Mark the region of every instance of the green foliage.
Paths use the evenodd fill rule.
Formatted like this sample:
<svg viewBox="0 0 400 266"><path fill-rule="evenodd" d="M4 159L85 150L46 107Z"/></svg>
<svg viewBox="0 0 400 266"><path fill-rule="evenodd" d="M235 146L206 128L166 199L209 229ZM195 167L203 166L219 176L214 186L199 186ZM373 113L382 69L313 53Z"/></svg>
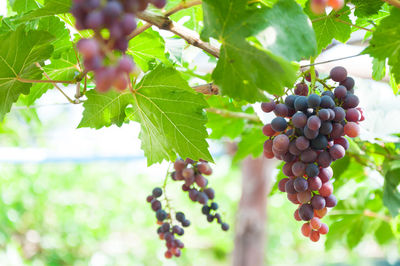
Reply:
<svg viewBox="0 0 400 266"><path fill-rule="evenodd" d="M174 69L159 66L143 78L143 79L137 86L133 94L134 101L133 108L133 112L130 117L141 124L142 130L139 137L142 141L142 147L148 160L148 165L166 160L175 160L178 154L183 158L191 158L194 160L202 159L213 162L213 160L208 150L208 145L205 139L208 137L205 126L207 119L203 111L207 104L202 95L195 93Z"/></svg>
<svg viewBox="0 0 400 266"><path fill-rule="evenodd" d="M160 61L168 65L168 61L165 55L165 47L163 38L159 34L159 33L151 29L149 29L144 32L130 41L128 51L129 54L133 55L136 64L145 72L154 67Z"/></svg>
<svg viewBox="0 0 400 266"><path fill-rule="evenodd" d="M21 14L27 12L31 10L37 9L39 6L36 2L35 0L8 0L13 10L19 14Z"/></svg>
<svg viewBox="0 0 400 266"><path fill-rule="evenodd" d="M400 23L400 10L393 7L389 17L384 18L374 32L369 46L362 52L368 54L375 58L380 60L384 60L388 59L388 63L391 67L391 72L392 72L397 83L400 83L400 42L398 37L400 34L400 29L398 26Z"/></svg>
<svg viewBox="0 0 400 266"><path fill-rule="evenodd" d="M205 16L204 21L205 27L202 33L203 40L212 37L219 39L222 43L220 58L213 73L213 77L216 84L220 85L222 93L236 99L242 99L250 102L254 102L258 100L264 100L263 90L275 94L282 95L284 86L291 86L295 80L295 72L298 68L284 59L277 56L268 51L256 47L251 45L246 41L246 37L259 33L267 26L262 18L268 10L264 8L248 10L245 2L239 0L229 1L225 0L223 1L204 1L203 6Z"/></svg>
<svg viewBox="0 0 400 266"><path fill-rule="evenodd" d="M251 155L255 158L256 158L262 155L263 149L263 145L266 139L265 138L260 127L251 127L242 134L242 136L241 140L238 144L238 149L233 159L233 162L236 163L245 158L249 155Z"/></svg>
<svg viewBox="0 0 400 266"><path fill-rule="evenodd" d="M48 59L53 51L53 47L48 43L53 40L53 36L44 31L33 31L25 32L24 28L20 27L15 31L11 32L2 39L0 43L0 57L1 61L0 68L0 119L3 119L5 114L9 112L13 103L17 101L18 97L22 94L28 94L31 84L18 81L18 78L27 79L40 79L42 74L40 70L35 64L36 62L40 62ZM18 49L11 49L11 47L18 47Z"/></svg>
<svg viewBox="0 0 400 266"><path fill-rule="evenodd" d="M333 10L327 15L321 15L319 16L312 13L309 6L309 1L305 8L305 11L308 15L312 22L313 26L316 36L318 51L318 53L321 53L322 49L326 48L331 43L333 39L343 42L346 42L350 38L351 30L351 26L340 21L351 23L349 16L350 14L350 10L347 6L337 12Z"/></svg>
<svg viewBox="0 0 400 266"><path fill-rule="evenodd" d="M208 97L207 101L210 107L215 108L219 111L225 112L225 115L211 112L207 113L208 120L207 127L211 129L211 133L209 138L216 139L220 139L224 137L227 137L231 139L235 139L241 135L245 127L246 123L242 118L236 117L231 117L229 112L234 112L238 113L242 112L244 108L242 104L232 101L227 97L213 96L209 98ZM247 108L246 113L254 113L253 108Z"/></svg>
<svg viewBox="0 0 400 266"><path fill-rule="evenodd" d="M300 6L294 0L280 0L269 10L268 10L263 18L266 29L257 34L257 37L265 49L269 50L278 55L290 61L296 61L316 55L317 50L315 34L313 29L308 22L308 18Z"/></svg>
<svg viewBox="0 0 400 266"><path fill-rule="evenodd" d="M69 12L71 7L72 1L73 0L46 0L44 6L40 8L33 10L32 11L25 14L20 18L18 20L22 22L46 17ZM34 2L33 0L21 0L23 1L27 1Z"/></svg>
<svg viewBox="0 0 400 266"><path fill-rule="evenodd" d="M137 84L132 93L128 91L121 93L112 91L104 95L93 90L87 93L88 100L84 104L85 110L79 127L86 127L99 128L113 124L121 126L126 117L126 107L131 104L133 108L126 119L140 122L142 129L140 136L142 146L148 161L148 165L160 162L164 160L175 160L178 153L182 158L203 159L209 161L213 161L208 149L208 145L205 139L208 135L205 126L207 120L202 109L208 106L202 95L195 93L181 77L176 70L160 65L149 73Z"/></svg>
<svg viewBox="0 0 400 266"><path fill-rule="evenodd" d="M115 91L111 91L107 93L103 94L98 92L94 90L91 90L86 93L87 99L84 104L85 109L83 113L83 117L78 127L80 128L85 127L89 127L97 129L110 126L113 124L120 126L122 125L126 117L125 110L128 105L133 101L133 97L130 92L120 93Z"/></svg>
<svg viewBox="0 0 400 266"><path fill-rule="evenodd" d="M396 169L391 169L386 173L385 177L385 181L383 191L383 201L385 205L389 210L392 215L393 216L397 216L400 210L400 193L398 189L398 187L400 183L400 168L394 168Z"/></svg>
<svg viewBox="0 0 400 266"><path fill-rule="evenodd" d="M368 17L372 15L377 14L384 3L383 1L377 0L351 0L352 4L354 4L356 8L354 12L354 14L358 17Z"/></svg>

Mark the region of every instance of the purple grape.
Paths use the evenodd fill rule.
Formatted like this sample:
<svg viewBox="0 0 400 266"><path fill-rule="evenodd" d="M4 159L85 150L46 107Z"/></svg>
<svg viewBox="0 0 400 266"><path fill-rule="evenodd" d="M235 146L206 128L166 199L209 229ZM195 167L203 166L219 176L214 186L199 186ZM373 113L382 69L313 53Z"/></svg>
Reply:
<svg viewBox="0 0 400 266"><path fill-rule="evenodd" d="M334 90L334 94L337 99L343 99L345 98L347 94L347 90L345 86L339 85L341 86L339 86Z"/></svg>
<svg viewBox="0 0 400 266"><path fill-rule="evenodd" d="M323 151L318 155L317 160L318 165L324 168L330 166L332 162L332 159L328 151Z"/></svg>
<svg viewBox="0 0 400 266"><path fill-rule="evenodd" d="M335 112L335 116L334 121L336 122L340 122L345 119L346 113L342 107L334 107L333 111Z"/></svg>
<svg viewBox="0 0 400 266"><path fill-rule="evenodd" d="M354 88L355 82L353 78L349 77L346 78L346 79L341 82L340 81L340 85L342 85L347 88L348 91L352 90Z"/></svg>
<svg viewBox="0 0 400 266"><path fill-rule="evenodd" d="M317 176L317 177L308 178L308 182L309 190L314 191L319 190L321 188L322 184L322 183L321 179Z"/></svg>
<svg viewBox="0 0 400 266"><path fill-rule="evenodd" d="M342 125L338 123L333 123L333 128L331 134L330 132L330 137L334 139L338 138L344 135L344 129Z"/></svg>
<svg viewBox="0 0 400 266"><path fill-rule="evenodd" d="M315 131L308 128L308 127L307 125L304 129L304 135L307 139L311 140L316 138L318 136L319 132L320 131L316 130Z"/></svg>
<svg viewBox="0 0 400 266"><path fill-rule="evenodd" d="M287 127L287 121L282 117L275 117L271 122L271 126L273 130L277 132L281 132L285 130Z"/></svg>
<svg viewBox="0 0 400 266"><path fill-rule="evenodd" d="M134 16L130 14L125 14L127 15L124 15L121 21L122 30L125 35L129 35L130 34L136 29L137 25L136 20Z"/></svg>
<svg viewBox="0 0 400 266"><path fill-rule="evenodd" d="M284 104L279 103L279 104L276 105L274 111L275 115L278 116L284 117L288 116L288 107Z"/></svg>
<svg viewBox="0 0 400 266"><path fill-rule="evenodd" d="M269 101L271 102L263 102L261 105L261 109L265 112L267 113L271 112L275 109L276 103L273 101Z"/></svg>
<svg viewBox="0 0 400 266"><path fill-rule="evenodd" d="M303 192L307 190L308 188L308 184L307 180L302 177L297 177L294 181L293 185L294 185L295 190L298 192Z"/></svg>
<svg viewBox="0 0 400 266"><path fill-rule="evenodd" d="M295 180L292 179L288 180L285 184L285 191L289 194L295 194L298 192L295 189L294 185L294 181Z"/></svg>
<svg viewBox="0 0 400 266"><path fill-rule="evenodd" d="M319 195L315 195L311 200L311 203L312 207L316 210L320 210L324 208L325 208L326 204L325 198Z"/></svg>
<svg viewBox="0 0 400 266"><path fill-rule="evenodd" d="M89 13L86 19L86 25L87 27L97 31L100 30L103 26L104 22L104 18L102 13L98 11L94 11L94 12Z"/></svg>
<svg viewBox="0 0 400 266"><path fill-rule="evenodd" d="M321 97L321 102L320 106L324 108L332 108L336 105L335 104L334 100L330 97L326 95L325 95Z"/></svg>
<svg viewBox="0 0 400 266"><path fill-rule="evenodd" d="M304 176L305 174L306 165L302 162L298 161L298 162L293 163L292 168L292 173L295 174L293 175L297 177L301 176Z"/></svg>
<svg viewBox="0 0 400 266"><path fill-rule="evenodd" d="M293 115L292 120L293 125L297 128L303 128L307 123L307 117L304 113L300 112L298 112Z"/></svg>
<svg viewBox="0 0 400 266"><path fill-rule="evenodd" d="M318 113L318 115L321 120L322 121L326 121L330 119L330 113L328 109L321 109Z"/></svg>
<svg viewBox="0 0 400 266"><path fill-rule="evenodd" d="M319 167L317 165L313 164L308 164L306 168L306 173L308 177L314 177L318 176L319 172Z"/></svg>
<svg viewBox="0 0 400 266"><path fill-rule="evenodd" d="M311 220L314 216L314 212L313 207L309 204L304 204L300 206L299 211L299 215L302 220L307 221Z"/></svg>
<svg viewBox="0 0 400 266"><path fill-rule="evenodd" d="M316 161L317 157L317 153L311 149L307 149L307 150L302 152L301 157L301 161L305 163L312 163Z"/></svg>
<svg viewBox="0 0 400 266"><path fill-rule="evenodd" d="M338 144L334 144L330 149L329 152L332 158L335 160L343 158L345 154L345 150L342 146Z"/></svg>
<svg viewBox="0 0 400 266"><path fill-rule="evenodd" d="M316 131L320 128L321 124L321 121L319 117L315 115L313 115L309 117L307 121L307 126L310 130L315 131Z"/></svg>
<svg viewBox="0 0 400 266"><path fill-rule="evenodd" d="M330 207L328 208L335 207L337 205L337 201L336 197L332 194L327 197L325 197L326 205L326 207Z"/></svg>
<svg viewBox="0 0 400 266"><path fill-rule="evenodd" d="M323 184L324 183L325 183L329 181L333 176L333 171L331 167L324 167L326 168L321 168L320 171L319 176Z"/></svg>
<svg viewBox="0 0 400 266"><path fill-rule="evenodd" d="M344 148L346 151L349 147L349 142L346 138L342 137L340 137L335 139L334 140L334 144L338 144L344 147Z"/></svg>
<svg viewBox="0 0 400 266"><path fill-rule="evenodd" d="M335 81L337 82L341 82L345 80L347 77L347 71L344 67L338 66L336 67L334 67L330 72L330 78Z"/></svg>
<svg viewBox="0 0 400 266"><path fill-rule="evenodd" d="M281 134L281 135L276 136L273 141L273 148L274 148L280 151L285 151L286 154L287 149L288 151L290 140L289 142L289 138L285 135Z"/></svg>
<svg viewBox="0 0 400 266"><path fill-rule="evenodd" d="M311 142L311 148L315 150L322 150L326 148L328 144L328 142L327 138L323 135L319 134L321 135L316 136L318 137L314 139Z"/></svg>
<svg viewBox="0 0 400 266"><path fill-rule="evenodd" d="M297 156L301 154L301 152L296 146L296 145L295 141L291 141L289 145L289 152L293 155Z"/></svg>
<svg viewBox="0 0 400 266"><path fill-rule="evenodd" d="M310 147L310 141L306 138L303 136L301 136L297 138L295 142L296 148L301 151L303 151Z"/></svg>
<svg viewBox="0 0 400 266"><path fill-rule="evenodd" d="M348 94L345 99L343 104L343 108L346 109L354 108L358 106L359 104L359 100L357 96L353 94Z"/></svg>

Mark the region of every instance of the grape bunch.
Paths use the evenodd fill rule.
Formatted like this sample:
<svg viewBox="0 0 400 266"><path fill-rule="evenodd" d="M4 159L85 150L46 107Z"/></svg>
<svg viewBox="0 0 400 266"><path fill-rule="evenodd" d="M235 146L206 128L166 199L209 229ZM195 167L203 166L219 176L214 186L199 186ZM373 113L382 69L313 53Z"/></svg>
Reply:
<svg viewBox="0 0 400 266"><path fill-rule="evenodd" d="M227 223L223 222L220 214L215 211L218 209L218 204L213 201L215 197L215 192L212 188L208 187L208 181L203 175L212 175L212 169L206 161L196 162L190 159L183 160L179 159L175 161L174 166L175 171L171 173L171 176L174 181L184 181L184 184L182 186L182 190L188 193L189 198L194 202L197 202L203 205L201 210L203 214L207 217L207 221L211 223L215 220L221 225L221 229L225 231L229 230L229 226Z"/></svg>
<svg viewBox="0 0 400 266"><path fill-rule="evenodd" d="M105 92L109 90L113 87L121 91L126 89L129 84L129 74L133 72L135 68L135 64L131 58L125 55L120 58L116 54L124 54L128 48L129 36L137 27L135 14L145 10L150 3L156 7L161 8L165 6L167 0L110 0L106 1L98 0L74 0L71 12L76 20L75 25L78 30L83 30L90 29L94 31L94 35L92 38L82 39L78 42L77 47L84 59L84 66L86 71L94 71L96 85L96 89L101 92Z"/></svg>
<svg viewBox="0 0 400 266"><path fill-rule="evenodd" d="M358 136L360 131L358 123L364 120L364 115L362 109L357 107L360 99L354 94L354 80L348 76L345 67L335 67L330 72L330 79L335 82L335 86L329 86L322 80L317 80L328 89L319 94L315 93L309 93L309 87L304 80L296 85L293 95L288 95L284 101L273 101L262 103L261 107L264 112L274 112L277 117L263 127L263 133L270 138L264 142L264 156L268 158L276 158L285 162L282 169L286 177L279 181L278 185L279 191L286 192L289 200L293 203L299 205L293 216L298 221L306 221L301 228L303 235L315 242L319 240L321 234L328 233L328 226L320 221L327 212L327 208L336 207L337 200L333 194L333 187L330 180L333 176L333 172L330 166L332 162L345 156L345 152L349 147L349 143L345 136L353 138ZM309 74L305 74L305 79L309 81Z"/></svg>
<svg viewBox="0 0 400 266"><path fill-rule="evenodd" d="M311 2L310 7L313 13L321 15L321 14L325 14L325 8L328 6L332 7L333 9L337 11L343 8L345 3L344 4L344 0L311 0Z"/></svg>
<svg viewBox="0 0 400 266"><path fill-rule="evenodd" d="M156 212L156 216L157 222L160 225L157 230L160 239L165 241L167 249L163 255L167 258L172 258L172 256L179 257L181 256L181 249L185 248L182 241L176 238L176 236L182 236L184 233L184 229L181 227L186 227L190 226L190 221L186 219L183 212L177 212L175 216L177 222L178 222L182 225L175 224L169 213L162 209L162 203L158 198L162 197L163 191L161 188L157 187L153 189L152 194L148 196L146 200L151 204L152 210Z"/></svg>

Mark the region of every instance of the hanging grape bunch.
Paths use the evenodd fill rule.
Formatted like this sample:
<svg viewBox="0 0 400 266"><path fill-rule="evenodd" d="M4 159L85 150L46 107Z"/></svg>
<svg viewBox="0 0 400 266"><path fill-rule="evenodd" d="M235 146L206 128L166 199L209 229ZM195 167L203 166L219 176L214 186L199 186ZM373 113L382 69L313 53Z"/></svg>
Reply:
<svg viewBox="0 0 400 266"><path fill-rule="evenodd" d="M175 161L174 166L175 171L170 175L174 181L184 181L184 184L182 186L182 190L188 193L189 198L194 202L199 202L202 206L201 212L206 216L208 222L212 223L215 219L220 226L221 224L221 229L225 231L229 230L229 225L223 222L220 214L215 211L218 209L218 204L213 201L215 197L215 192L213 188L208 187L208 181L203 175L212 175L212 170L208 163L204 161L200 162L196 162L190 159L186 159L185 161L179 159Z"/></svg>
<svg viewBox="0 0 400 266"><path fill-rule="evenodd" d="M218 208L218 204L213 201L215 197L215 192L212 188L208 187L208 180L202 175L212 175L212 170L208 163L204 161L200 162L196 162L190 159L183 160L179 159L174 162L174 170L171 174L173 181L183 181L182 190L188 193L190 199L195 202L202 204L202 213L207 216L207 221L211 223L215 220L220 224L223 231L229 230L229 225L223 222L220 214L216 212ZM182 249L184 246L183 242L175 237L184 235L184 227L189 227L191 223L185 216L184 212L176 212L175 216L171 214L172 210L167 198L162 188L156 187L146 199L151 205L152 210L156 212L156 218L159 225L157 232L161 239L166 241L167 250L164 254L165 258L180 257ZM166 210L162 208L162 204L160 198L163 194L166 205Z"/></svg>
<svg viewBox="0 0 400 266"><path fill-rule="evenodd" d="M86 71L94 71L96 85L96 89L101 92L105 92L109 90L113 87L120 91L124 90L128 87L130 80L128 75L134 71L135 65L132 59L124 54L128 48L129 36L136 28L136 19L135 14L145 10L150 3L159 8L165 7L166 0L128 0L124 1L120 0L109 1L93 0L74 0L71 12L74 16L76 20L75 26L79 30L91 29L95 32L93 38L82 39L78 42L77 47L84 59L84 66Z"/></svg>
<svg viewBox="0 0 400 266"><path fill-rule="evenodd" d="M181 253L181 249L183 249L184 245L182 241L176 238L176 236L182 236L184 233L184 229L181 227L187 227L190 225L190 221L186 219L184 214L181 212L177 212L175 216L175 221L171 216L171 214L162 208L162 204L159 198L163 195L163 191L160 187L153 188L152 194L148 196L146 200L151 204L152 210L156 212L156 216L157 222L160 225L157 230L160 239L165 241L167 249L163 255L167 258L172 258L172 256L180 257ZM180 225L177 224L180 223Z"/></svg>
<svg viewBox="0 0 400 266"><path fill-rule="evenodd" d="M286 192L289 200L299 206L293 215L297 221L306 221L301 228L302 234L315 242L319 240L321 234L328 233L328 226L319 220L327 214L327 208L335 207L337 203L336 197L332 193L334 189L330 180L333 174L331 163L345 156L345 150L349 148L349 143L345 136L353 138L358 136L360 131L358 123L364 120L363 111L358 107L359 99L354 93L354 81L351 77L347 77L347 70L342 67L336 67L331 70L329 78L334 82L338 82L337 86L328 86L323 80L319 80L327 89L319 95L315 93L309 94L309 86L303 81L295 86L294 95L288 95L284 101L262 103L262 110L267 113L273 111L277 117L263 127L263 133L270 138L264 143L264 156L268 158L276 158L285 162L282 169L283 173L288 177L279 181L278 187L280 191ZM305 79L311 81L310 75L306 74Z"/></svg>
<svg viewBox="0 0 400 266"><path fill-rule="evenodd" d="M328 6L332 8L337 11L343 8L345 3L344 4L344 0L311 0L310 7L313 13L321 15L321 14L325 14L325 10Z"/></svg>

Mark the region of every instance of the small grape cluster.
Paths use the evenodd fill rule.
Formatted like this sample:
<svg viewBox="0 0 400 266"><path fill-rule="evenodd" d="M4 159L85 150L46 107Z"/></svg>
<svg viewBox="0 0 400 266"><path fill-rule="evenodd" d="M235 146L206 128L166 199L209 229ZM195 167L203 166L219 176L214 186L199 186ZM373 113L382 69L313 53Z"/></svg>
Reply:
<svg viewBox="0 0 400 266"><path fill-rule="evenodd" d="M93 0L74 0L71 12L74 16L76 20L75 26L79 30L90 29L94 31L93 38L81 39L76 46L84 58L85 71L94 71L95 75L96 89L101 92L105 92L109 90L113 87L121 91L126 89L129 84L129 74L134 71L135 65L132 59L125 55L119 60L112 51L118 51L124 54L128 48L129 36L136 28L136 13L145 10L150 3L159 8L165 7L166 0L113 0L109 1Z"/></svg>
<svg viewBox="0 0 400 266"><path fill-rule="evenodd" d="M358 136L360 131L358 123L365 119L361 108L357 108L359 101L358 97L353 94L354 80L347 76L346 68L336 67L331 70L330 75L326 80L317 80L327 88L321 95L315 93L309 94L309 88L304 80L296 85L293 95L288 95L284 101L279 102L269 101L261 105L263 111L268 113L273 111L277 117L263 127L263 133L270 138L264 143L264 156L268 158L277 158L285 162L282 169L283 173L288 177L279 181L278 185L279 191L286 192L289 200L295 204L300 204L293 217L298 221L306 221L301 230L304 236L308 237L315 242L319 240L321 234L328 233L328 225L321 223L320 218L324 217L328 208L336 206L337 200L333 194L333 187L330 180L333 176L333 172L330 166L332 162L344 157L350 143L343 135L354 138ZM325 81L329 78L340 85L328 86ZM306 74L304 79L311 80L310 75Z"/></svg>
<svg viewBox="0 0 400 266"><path fill-rule="evenodd" d="M175 216L176 220L183 226L174 225L170 214L162 209L162 204L158 198L162 197L163 191L161 188L157 187L153 189L152 194L147 197L147 202L151 203L152 210L156 212L156 216L157 222L160 225L157 230L158 235L161 240L165 240L166 244L167 250L163 255L167 258L172 258L172 256L179 257L181 256L181 249L185 248L182 241L176 238L176 236L182 236L184 233L184 229L181 227L186 227L190 226L190 221L186 219L183 212L177 212Z"/></svg>
<svg viewBox="0 0 400 266"><path fill-rule="evenodd" d="M215 211L218 209L218 204L215 202L208 202L214 200L215 196L215 192L212 188L208 187L208 181L203 175L212 175L212 169L206 161L197 162L190 159L183 160L179 159L175 161L174 166L175 171L171 173L171 176L174 181L184 181L184 184L182 186L182 190L188 193L190 199L195 202L198 202L203 205L202 209L202 213L207 216L207 221L211 223L215 220L221 225L222 230L226 231L229 230L229 225L222 221L220 214Z"/></svg>
<svg viewBox="0 0 400 266"><path fill-rule="evenodd" d="M344 0L311 0L311 2L310 7L313 13L318 14L325 14L325 10L327 6L329 6L335 10L337 11L343 8L345 3L344 4Z"/></svg>

